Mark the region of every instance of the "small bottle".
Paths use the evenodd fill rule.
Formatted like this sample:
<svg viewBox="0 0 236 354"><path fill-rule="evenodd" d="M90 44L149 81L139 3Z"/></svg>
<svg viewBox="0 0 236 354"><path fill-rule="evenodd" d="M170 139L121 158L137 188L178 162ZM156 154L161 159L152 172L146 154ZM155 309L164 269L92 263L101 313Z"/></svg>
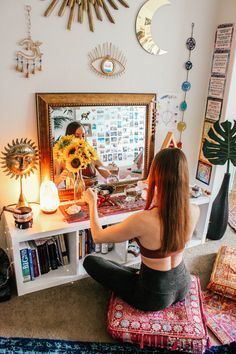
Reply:
<svg viewBox="0 0 236 354"><path fill-rule="evenodd" d="M113 249L114 245L114 243L110 242L108 244L108 250L109 252Z"/></svg>
<svg viewBox="0 0 236 354"><path fill-rule="evenodd" d="M103 254L107 254L108 252L108 243L102 243L101 246L101 253Z"/></svg>
<svg viewBox="0 0 236 354"><path fill-rule="evenodd" d="M101 252L101 244L100 243L96 243L95 246L95 252L97 253Z"/></svg>

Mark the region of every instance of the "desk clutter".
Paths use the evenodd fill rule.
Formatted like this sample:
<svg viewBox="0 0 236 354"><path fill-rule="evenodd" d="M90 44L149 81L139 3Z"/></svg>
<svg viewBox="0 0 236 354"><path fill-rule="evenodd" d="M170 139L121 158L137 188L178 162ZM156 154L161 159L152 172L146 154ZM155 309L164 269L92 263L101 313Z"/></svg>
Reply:
<svg viewBox="0 0 236 354"><path fill-rule="evenodd" d="M109 200L109 204L105 203L98 207L98 213L99 217L107 216L134 211L142 210L144 208L145 202L143 199L131 200L126 201L126 196L121 195L119 196L111 196ZM66 205L60 205L60 209L65 219L69 223L73 223L73 222L89 220L89 207L86 205L81 207L80 213L69 215L65 210L71 205Z"/></svg>

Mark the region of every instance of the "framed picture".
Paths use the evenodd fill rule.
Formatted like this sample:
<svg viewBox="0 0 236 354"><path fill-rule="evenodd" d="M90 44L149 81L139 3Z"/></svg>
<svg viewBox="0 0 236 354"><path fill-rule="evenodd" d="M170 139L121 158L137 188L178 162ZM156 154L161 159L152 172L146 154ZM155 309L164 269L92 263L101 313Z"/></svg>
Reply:
<svg viewBox="0 0 236 354"><path fill-rule="evenodd" d="M212 64L212 70L211 70L213 75L217 75L226 76L229 60L229 56L231 55L227 52L228 53L216 53L218 52L214 53Z"/></svg>
<svg viewBox="0 0 236 354"><path fill-rule="evenodd" d="M233 24L222 24L217 27L215 42L215 50L230 50L231 46L232 39L234 27Z"/></svg>
<svg viewBox="0 0 236 354"><path fill-rule="evenodd" d="M199 160L207 162L209 164L208 160L207 160L203 154L203 149L202 151L203 144L205 140L208 135L208 133L210 129L211 128L212 128L214 123L213 122L205 121L204 124L202 136L200 152L199 156ZM210 141L211 140L208 136L208 140Z"/></svg>
<svg viewBox="0 0 236 354"><path fill-rule="evenodd" d="M209 90L208 94L209 96L214 98L223 99L224 93L225 83L226 79L224 77L212 76L211 76L209 84Z"/></svg>
<svg viewBox="0 0 236 354"><path fill-rule="evenodd" d="M219 99L216 99L208 97L207 101L206 112L205 118L206 118L210 120L215 121L219 120L221 115L222 105L223 100Z"/></svg>
<svg viewBox="0 0 236 354"><path fill-rule="evenodd" d="M83 124L83 126L85 130L86 137L91 137L92 135L92 131L91 124L85 123L87 124Z"/></svg>
<svg viewBox="0 0 236 354"><path fill-rule="evenodd" d="M196 178L197 179L202 182L208 185L210 184L210 181L212 169L212 165L209 164L201 161L198 161L198 165L197 169Z"/></svg>

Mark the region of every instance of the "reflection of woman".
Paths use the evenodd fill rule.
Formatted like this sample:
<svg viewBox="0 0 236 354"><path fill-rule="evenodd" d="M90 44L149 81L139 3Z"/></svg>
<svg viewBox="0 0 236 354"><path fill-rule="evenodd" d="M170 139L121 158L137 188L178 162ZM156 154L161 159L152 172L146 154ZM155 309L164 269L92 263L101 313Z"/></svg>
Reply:
<svg viewBox="0 0 236 354"><path fill-rule="evenodd" d="M103 166L102 162L98 159L97 160L90 164L84 169L82 171L82 176L83 176L85 180L85 185L86 183L86 179L87 179L91 181L92 179L95 184L96 180L96 170L99 172L102 177L107 178L111 173ZM65 135L76 135L74 136L81 139L85 139L85 130L82 124L81 123L77 121L72 121L74 122L69 123L66 129ZM65 169L65 163L64 163L59 167L59 171L55 171L55 182L57 185L61 185L61 181L62 182L67 180L69 176L69 172ZM73 188L73 186L67 184L66 188Z"/></svg>
<svg viewBox="0 0 236 354"><path fill-rule="evenodd" d="M97 256L89 255L85 258L83 265L88 274L104 286L110 289L132 306L145 311L155 311L165 308L178 301L183 300L187 293L190 285L190 275L183 262L183 255L185 246L193 234L199 215L199 207L189 204L189 180L187 162L184 154L180 149L162 149L155 157L151 167L148 182L147 202L144 210L130 216L121 223L102 229L99 223L96 192L89 188L84 194L85 200L89 205L92 236L95 243L112 242L121 242L135 238L140 247L141 255L141 267L139 271L115 263Z"/></svg>

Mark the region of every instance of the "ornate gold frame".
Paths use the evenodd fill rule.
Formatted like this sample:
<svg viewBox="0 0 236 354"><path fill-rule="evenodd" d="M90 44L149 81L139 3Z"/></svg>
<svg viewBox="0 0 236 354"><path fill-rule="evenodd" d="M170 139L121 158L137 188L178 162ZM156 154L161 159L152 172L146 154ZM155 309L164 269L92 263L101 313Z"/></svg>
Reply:
<svg viewBox="0 0 236 354"><path fill-rule="evenodd" d="M36 93L37 125L38 123L38 138L40 153L40 162L41 180L47 178L53 180L54 176L53 167L52 144L52 130L49 111L49 107L64 107L87 106L105 105L108 106L123 106L141 105L147 107L146 114L146 130L145 139L144 162L144 169L143 178L146 178L154 155L155 125L156 99L156 94L152 93ZM73 198L73 190L60 190L59 192L60 200L69 200ZM134 179L126 182L117 182L116 186L121 190L129 183L134 183Z"/></svg>

